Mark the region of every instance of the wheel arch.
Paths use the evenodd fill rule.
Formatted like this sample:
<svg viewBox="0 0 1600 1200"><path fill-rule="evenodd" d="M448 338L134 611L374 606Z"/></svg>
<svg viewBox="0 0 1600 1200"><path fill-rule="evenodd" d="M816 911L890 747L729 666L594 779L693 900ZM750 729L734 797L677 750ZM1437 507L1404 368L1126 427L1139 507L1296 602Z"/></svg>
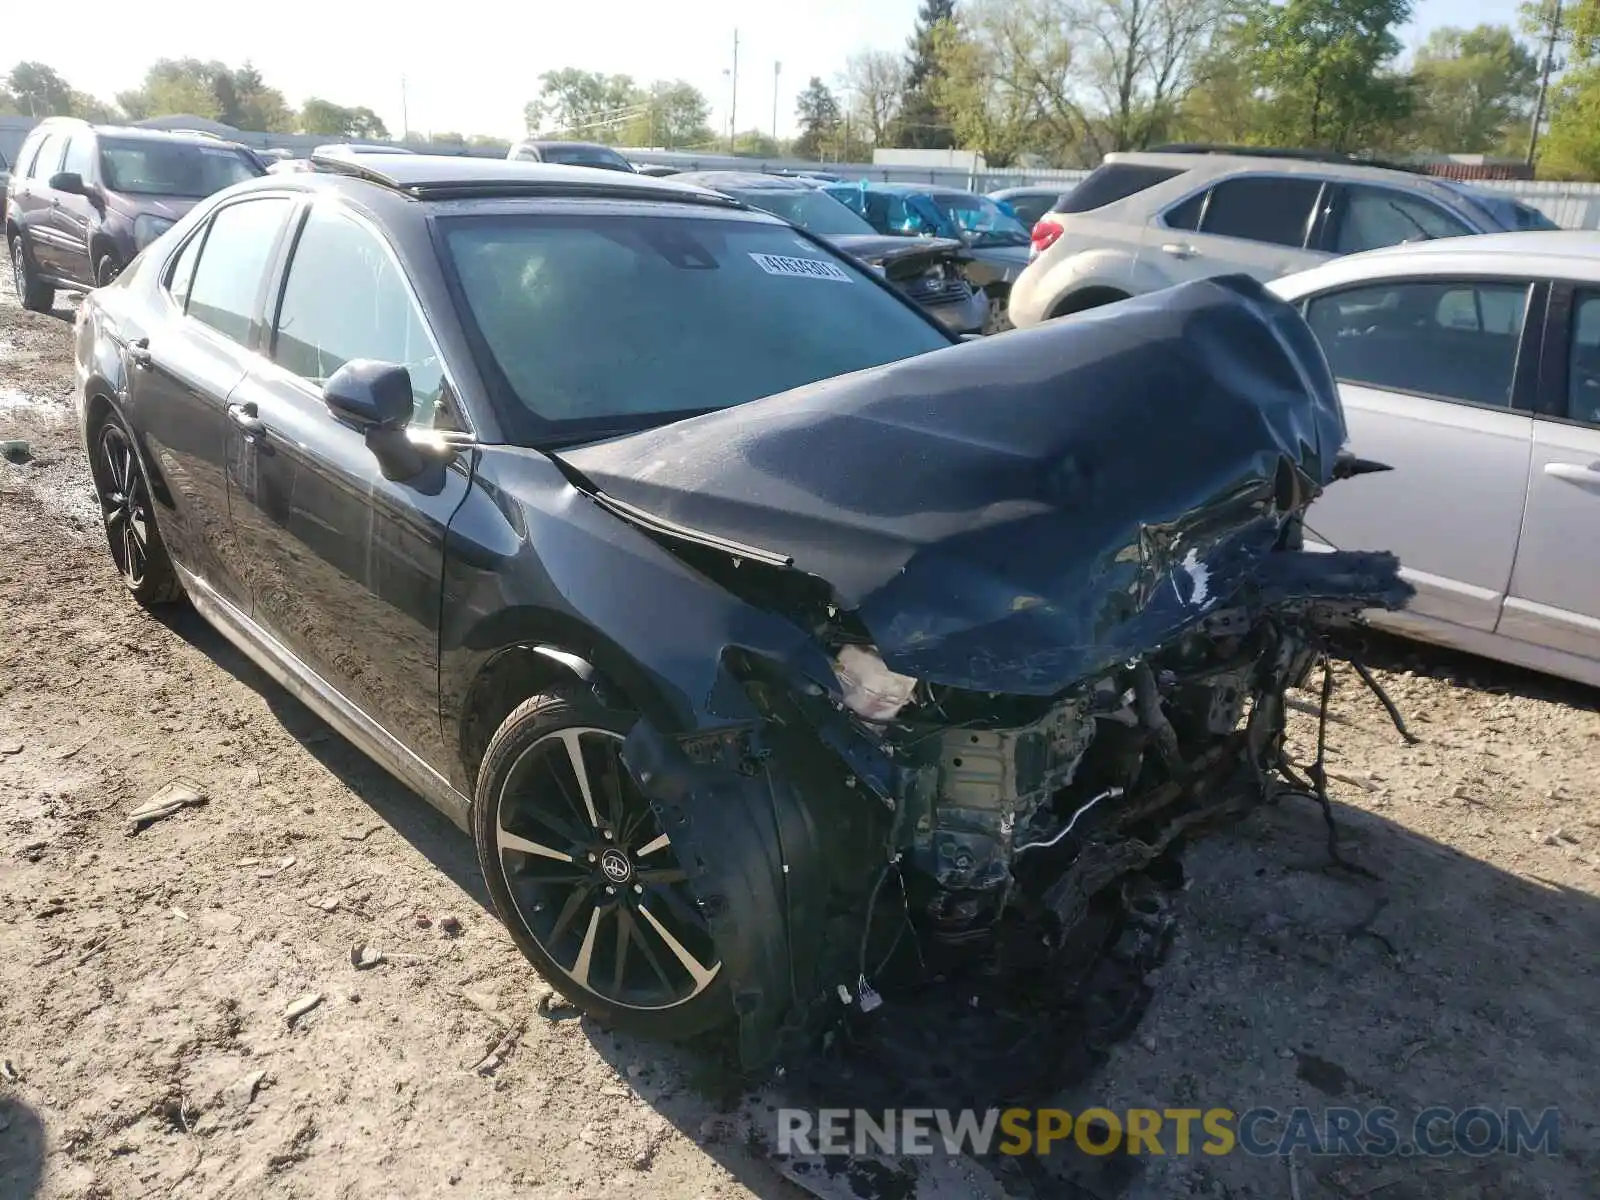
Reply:
<svg viewBox="0 0 1600 1200"><path fill-rule="evenodd" d="M570 616L537 608L519 607L496 612L469 631L464 641L475 663L455 705L454 734L464 781L473 785L490 739L512 710L530 697L563 686L589 687L608 706L638 712L669 728L676 724L672 707L646 672L599 632Z"/></svg>
<svg viewBox="0 0 1600 1200"><path fill-rule="evenodd" d="M89 253L91 278L97 269L102 252L109 252L111 256L123 266L127 265L115 240L103 230L96 230L91 236L89 242Z"/></svg>
<svg viewBox="0 0 1600 1200"><path fill-rule="evenodd" d="M1047 319L1053 319L1130 298L1129 291L1110 285L1102 284L1091 284L1070 292L1058 300L1049 312Z"/></svg>

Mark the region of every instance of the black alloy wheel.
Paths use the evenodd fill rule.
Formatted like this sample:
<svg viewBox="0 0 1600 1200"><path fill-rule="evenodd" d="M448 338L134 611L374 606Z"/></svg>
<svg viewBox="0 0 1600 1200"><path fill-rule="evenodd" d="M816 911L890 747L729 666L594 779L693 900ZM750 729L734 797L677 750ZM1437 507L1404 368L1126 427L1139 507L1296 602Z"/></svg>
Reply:
<svg viewBox="0 0 1600 1200"><path fill-rule="evenodd" d="M117 417L111 415L100 428L93 467L97 492L111 555L128 591L143 605L171 603L182 595L182 590L162 542L153 516L150 489L129 433Z"/></svg>
<svg viewBox="0 0 1600 1200"><path fill-rule="evenodd" d="M579 1008L607 1025L652 1037L683 1038L726 1022L733 1015L710 927L692 894L670 839L622 763L621 748L636 716L607 709L587 692L536 696L513 711L491 741L480 770L474 808L474 829L480 863L499 914L516 942L547 980Z"/></svg>

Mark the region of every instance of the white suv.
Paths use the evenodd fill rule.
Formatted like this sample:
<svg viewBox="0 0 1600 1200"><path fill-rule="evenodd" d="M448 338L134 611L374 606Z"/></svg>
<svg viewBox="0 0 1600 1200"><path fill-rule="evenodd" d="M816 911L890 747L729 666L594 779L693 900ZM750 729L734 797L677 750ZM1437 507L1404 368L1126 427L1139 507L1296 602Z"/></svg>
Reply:
<svg viewBox="0 0 1600 1200"><path fill-rule="evenodd" d="M1338 156L1194 147L1111 155L1034 226L1030 261L1010 293L1010 321L1020 327L1199 277L1241 272L1266 280L1316 265L1331 257L1408 242L1479 233L1558 228L1545 215L1509 196L1403 170L1366 166Z"/></svg>

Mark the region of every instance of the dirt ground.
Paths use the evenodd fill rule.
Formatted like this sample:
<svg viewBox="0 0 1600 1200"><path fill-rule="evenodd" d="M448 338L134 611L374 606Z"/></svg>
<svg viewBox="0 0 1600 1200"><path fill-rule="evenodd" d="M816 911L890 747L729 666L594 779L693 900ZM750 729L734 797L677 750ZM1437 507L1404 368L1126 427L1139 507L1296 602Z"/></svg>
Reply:
<svg viewBox="0 0 1600 1200"><path fill-rule="evenodd" d="M800 1197L766 1149L782 1085L742 1094L698 1054L613 1036L557 1005L490 914L468 840L284 693L185 608L157 621L124 597L107 556L70 414L70 313L26 315L0 292L0 439L25 438L30 456L0 468L0 1198L561 1196ZM1021 1164L917 1159L905 1196L1455 1198L1595 1196L1600 1172L1600 980L1600 695L1474 660L1389 643L1380 674L1423 742L1404 746L1374 699L1342 672L1329 736L1345 853L1377 878L1329 871L1317 806L1289 799L1191 853L1177 939L1143 1023L1088 1080L1069 1081L1065 1107L1392 1107L1408 1115L1432 1104L1562 1110L1560 1153L1525 1157L1082 1158L1045 1184ZM209 800L131 835L127 812L174 780L188 781ZM384 954L382 964L358 971L350 957L364 945ZM1313 722L1297 716L1300 759L1309 762ZM285 1013L306 996L320 1003L292 1021ZM499 1066L475 1070L498 1045Z"/></svg>

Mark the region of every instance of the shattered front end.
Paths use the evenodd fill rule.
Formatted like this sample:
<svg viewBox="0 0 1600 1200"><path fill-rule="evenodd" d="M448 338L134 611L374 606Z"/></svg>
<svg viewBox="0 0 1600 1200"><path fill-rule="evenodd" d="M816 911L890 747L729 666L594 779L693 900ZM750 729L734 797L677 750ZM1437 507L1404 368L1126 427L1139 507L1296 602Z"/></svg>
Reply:
<svg viewBox="0 0 1600 1200"><path fill-rule="evenodd" d="M1303 551L1303 515L1324 487L1362 467L1339 453L1346 434L1336 389L1314 337L1296 313L1245 278L1194 283L1065 321L892 365L568 455L598 494L647 517L647 531L731 593L805 631L805 648L742 644L722 646L718 687L696 729L639 722L625 758L677 846L728 973L747 1065L770 1062L787 1030L810 1030L827 1012L872 1010L889 989L971 977L1052 984L1060 965L1109 928L1102 912L1128 903L1130 881L1159 876L1187 837L1268 801L1284 779L1285 696L1370 608L1401 608L1411 594L1390 554Z"/></svg>

